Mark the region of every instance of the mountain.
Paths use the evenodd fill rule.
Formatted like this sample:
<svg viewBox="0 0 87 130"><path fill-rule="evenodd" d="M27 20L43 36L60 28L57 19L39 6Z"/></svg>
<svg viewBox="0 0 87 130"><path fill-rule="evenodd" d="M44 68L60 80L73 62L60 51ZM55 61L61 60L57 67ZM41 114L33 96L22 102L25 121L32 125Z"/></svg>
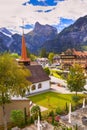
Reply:
<svg viewBox="0 0 87 130"><path fill-rule="evenodd" d="M5 28L0 28L0 51L3 52L6 50L8 50L9 47L11 43L11 36L12 34Z"/></svg>
<svg viewBox="0 0 87 130"><path fill-rule="evenodd" d="M51 51L55 52L59 52L64 51L69 48L76 48L78 50L82 50L84 46L87 46L87 16L83 16L85 17L80 17L75 23L66 28L58 34L56 38L54 40L46 41L42 47L46 48L46 50L50 52Z"/></svg>
<svg viewBox="0 0 87 130"><path fill-rule="evenodd" d="M10 31L3 27L4 28L0 28L0 32L10 37L11 37L12 33Z"/></svg>
<svg viewBox="0 0 87 130"><path fill-rule="evenodd" d="M57 29L49 25L42 25L38 22L36 22L35 25L34 29L32 31L25 35L26 40L27 44L27 46L31 52L37 52L46 41L54 39L57 35Z"/></svg>
<svg viewBox="0 0 87 130"><path fill-rule="evenodd" d="M38 51L44 43L45 42L49 40L55 39L53 38L57 36L57 29L49 25L42 25L38 22L36 22L34 29L30 32L26 34L25 35L26 43L27 47L31 53L37 53ZM18 34L13 34L13 35L5 28L1 28L0 31L0 52L7 51L13 52L17 52L19 55L21 52L21 42L22 36Z"/></svg>
<svg viewBox="0 0 87 130"><path fill-rule="evenodd" d="M31 53L38 53L42 48L46 48L47 52L51 52L60 53L63 51L64 51L69 48L76 48L77 50L81 50L85 47L87 47L87 16L83 16L85 17L80 17L76 22L63 30L58 34L57 31L57 29L51 26L46 24L47 25L42 25L38 22L35 23L35 25L34 29L30 32L26 34L25 33L25 38L27 47ZM0 52L8 51L13 52L17 52L19 55L21 52L21 42L22 36L18 34L13 34L8 30L5 28L0 28Z"/></svg>
<svg viewBox="0 0 87 130"><path fill-rule="evenodd" d="M13 35L12 34L10 31L5 28L0 28L0 52L4 52L7 51L20 53L18 46L19 46L17 40L18 39L20 38L21 36L17 34ZM17 35L17 38L16 40L15 38L15 35Z"/></svg>

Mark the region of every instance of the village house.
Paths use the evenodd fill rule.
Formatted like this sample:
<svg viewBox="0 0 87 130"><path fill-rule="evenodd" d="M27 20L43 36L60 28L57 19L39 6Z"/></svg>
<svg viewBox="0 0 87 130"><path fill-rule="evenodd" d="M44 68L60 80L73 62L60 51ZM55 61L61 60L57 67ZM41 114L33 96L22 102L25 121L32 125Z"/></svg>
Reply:
<svg viewBox="0 0 87 130"><path fill-rule="evenodd" d="M53 63L57 66L61 65L60 64L60 56L59 55L55 55L53 58Z"/></svg>
<svg viewBox="0 0 87 130"><path fill-rule="evenodd" d="M49 64L49 62L48 58L37 58L37 63L43 67L44 67Z"/></svg>
<svg viewBox="0 0 87 130"><path fill-rule="evenodd" d="M74 49L69 49L64 52L62 52L62 54L60 56L61 63L62 67L63 68L67 69L74 64L79 64L84 68L86 69L87 67L87 51L77 51Z"/></svg>

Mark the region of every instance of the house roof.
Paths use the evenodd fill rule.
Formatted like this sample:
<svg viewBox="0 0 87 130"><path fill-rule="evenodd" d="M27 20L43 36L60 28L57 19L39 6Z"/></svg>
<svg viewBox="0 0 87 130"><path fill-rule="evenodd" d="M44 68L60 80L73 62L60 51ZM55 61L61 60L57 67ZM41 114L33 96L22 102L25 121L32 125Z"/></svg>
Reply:
<svg viewBox="0 0 87 130"><path fill-rule="evenodd" d="M80 57L87 57L87 51L76 51L74 48L73 50L73 54Z"/></svg>
<svg viewBox="0 0 87 130"><path fill-rule="evenodd" d="M29 81L33 83L36 83L44 81L50 80L49 76L46 74L41 65L31 65L29 66L30 65L26 66L28 70L29 69L31 73L31 76L29 77L28 78Z"/></svg>
<svg viewBox="0 0 87 130"><path fill-rule="evenodd" d="M78 51L73 48L74 49L69 49L62 53L61 55L74 55L74 56L83 58L87 57L87 51Z"/></svg>

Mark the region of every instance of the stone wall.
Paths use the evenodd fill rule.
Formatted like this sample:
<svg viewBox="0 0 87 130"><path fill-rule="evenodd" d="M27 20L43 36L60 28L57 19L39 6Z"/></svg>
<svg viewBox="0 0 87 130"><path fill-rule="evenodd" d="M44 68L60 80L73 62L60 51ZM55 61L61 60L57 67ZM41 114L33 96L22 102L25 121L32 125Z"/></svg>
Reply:
<svg viewBox="0 0 87 130"><path fill-rule="evenodd" d="M29 113L29 100L12 100L11 103L7 104L6 105L5 109L6 113L7 122L10 122L10 114L12 110L22 110L24 112L25 107L26 108L27 116ZM2 108L0 105L0 125L3 124L3 115Z"/></svg>

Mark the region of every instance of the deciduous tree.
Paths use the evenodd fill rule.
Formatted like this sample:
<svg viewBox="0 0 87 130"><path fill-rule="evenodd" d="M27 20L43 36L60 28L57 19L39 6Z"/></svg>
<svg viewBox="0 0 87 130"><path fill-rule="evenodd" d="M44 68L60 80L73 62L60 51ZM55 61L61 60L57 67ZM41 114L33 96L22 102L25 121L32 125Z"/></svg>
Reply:
<svg viewBox="0 0 87 130"><path fill-rule="evenodd" d="M29 69L28 71L24 66L19 66L17 62L9 55L11 54L3 54L1 55L0 56L0 104L2 108L3 112L3 116L4 130L7 130L6 112L6 110L5 105L9 102L11 101L11 97L15 95L19 95L24 96L24 94L27 88L30 84L30 82L26 79L28 75L29 77L30 75Z"/></svg>
<svg viewBox="0 0 87 130"><path fill-rule="evenodd" d="M47 53L45 48L42 48L40 53L40 57L47 57Z"/></svg>
<svg viewBox="0 0 87 130"><path fill-rule="evenodd" d="M76 64L70 68L70 71L68 75L67 81L68 87L70 90L71 91L75 91L77 96L77 92L84 90L84 86L86 82L86 77L85 77L83 68L78 64Z"/></svg>
<svg viewBox="0 0 87 130"><path fill-rule="evenodd" d="M53 63L53 61L54 53L52 52L50 52L48 56L49 61L52 63Z"/></svg>

